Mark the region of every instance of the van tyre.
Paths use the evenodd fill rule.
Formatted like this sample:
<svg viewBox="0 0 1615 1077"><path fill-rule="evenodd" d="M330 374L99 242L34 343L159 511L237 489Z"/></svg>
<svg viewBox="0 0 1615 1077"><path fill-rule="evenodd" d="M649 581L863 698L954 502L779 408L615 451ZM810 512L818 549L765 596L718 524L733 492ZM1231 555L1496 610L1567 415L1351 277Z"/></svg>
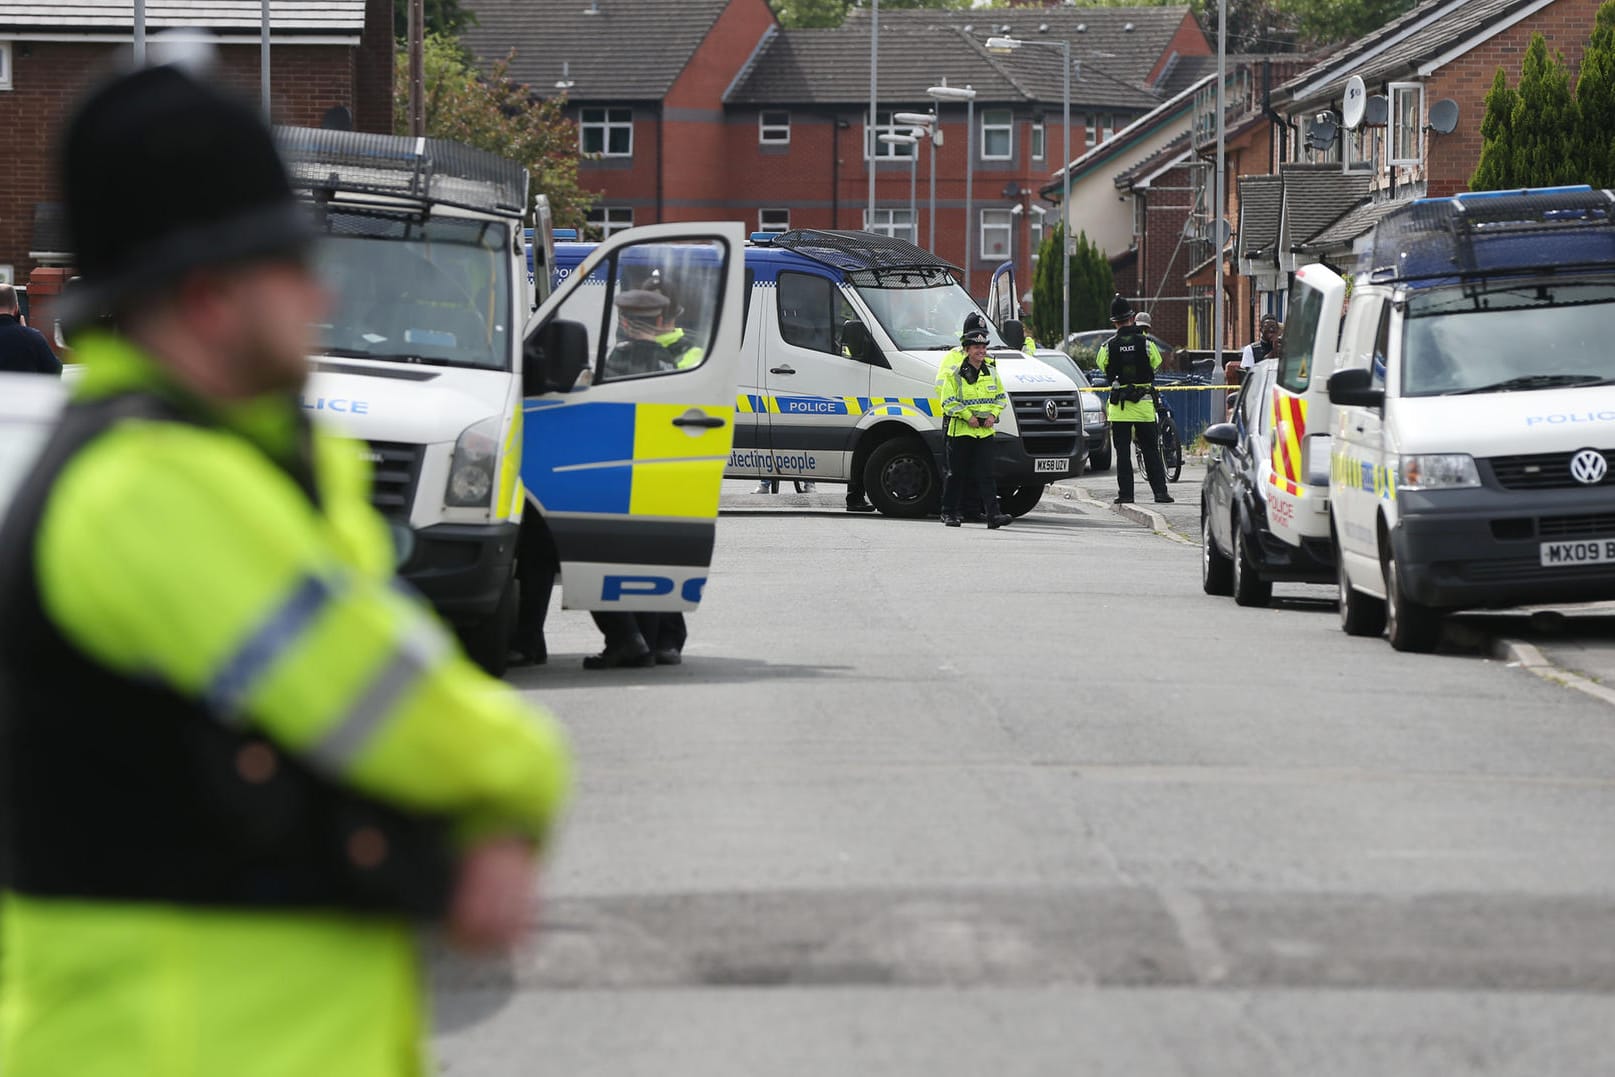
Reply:
<svg viewBox="0 0 1615 1077"><path fill-rule="evenodd" d="M1202 561L1202 589L1207 595L1226 596L1233 593L1233 562L1217 548L1213 537L1210 516L1203 508L1201 521Z"/></svg>
<svg viewBox="0 0 1615 1077"><path fill-rule="evenodd" d="M1334 548L1339 592L1339 612L1341 628L1347 635L1361 637L1377 637L1384 632L1386 624L1386 604L1382 601L1355 589L1350 583L1345 566L1343 554L1337 542Z"/></svg>
<svg viewBox="0 0 1615 1077"><path fill-rule="evenodd" d="M934 456L917 437L896 437L877 446L870 455L864 470L866 496L878 511L886 515L904 518L922 518L936 512L940 503L940 482Z"/></svg>
<svg viewBox="0 0 1615 1077"><path fill-rule="evenodd" d="M515 629L520 602L520 581L513 575L507 583L495 611L486 618L461 630L462 643L468 656L488 673L496 677L503 676L508 668L511 644Z"/></svg>
<svg viewBox="0 0 1615 1077"><path fill-rule="evenodd" d="M1272 583L1262 579L1255 565L1244 529L1236 518L1233 529L1234 551L1232 562L1232 594L1237 605L1248 607L1265 607L1270 603L1272 595Z"/></svg>
<svg viewBox="0 0 1615 1077"><path fill-rule="evenodd" d="M1039 483L1020 486L1000 493L1000 503L1004 512L1014 517L1022 517L1034 509L1039 504L1047 485Z"/></svg>
<svg viewBox="0 0 1615 1077"><path fill-rule="evenodd" d="M1413 653L1428 653L1434 650L1440 639L1442 631L1442 615L1440 611L1416 602L1408 597L1393 553L1387 552L1383 562L1387 599L1385 604L1386 614L1386 634L1393 648L1399 651Z"/></svg>

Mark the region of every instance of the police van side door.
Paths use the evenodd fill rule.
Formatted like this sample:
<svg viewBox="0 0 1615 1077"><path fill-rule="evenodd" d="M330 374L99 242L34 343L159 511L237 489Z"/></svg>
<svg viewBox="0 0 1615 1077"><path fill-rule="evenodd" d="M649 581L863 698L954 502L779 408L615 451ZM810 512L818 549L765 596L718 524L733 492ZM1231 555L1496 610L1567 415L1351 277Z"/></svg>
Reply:
<svg viewBox="0 0 1615 1077"><path fill-rule="evenodd" d="M832 276L803 267L778 272L774 301L767 312L772 329L765 347L763 369L766 380L765 404L772 443L773 476L834 480L846 479L846 462L861 411L870 394L870 366L844 352L840 334L845 321L858 318Z"/></svg>
<svg viewBox="0 0 1615 1077"><path fill-rule="evenodd" d="M526 331L523 478L531 507L542 513L557 546L566 608L614 610L690 610L699 604L711 562L722 473L731 451L742 324L744 231L736 222L652 226L621 233L597 247L531 318ZM606 360L628 335L616 314L615 297L626 291L648 289L670 294L669 311L686 341L704 350L698 362L684 366L661 360L631 374ZM574 383L561 373L573 355L586 366Z"/></svg>
<svg viewBox="0 0 1615 1077"><path fill-rule="evenodd" d="M1019 320L1019 307L1012 261L1006 261L996 268L991 281L986 311L987 315L994 325L1001 328L1008 320Z"/></svg>
<svg viewBox="0 0 1615 1077"><path fill-rule="evenodd" d="M1378 568L1378 540L1375 525L1381 502L1394 498L1395 486L1393 471L1386 466L1382 442L1382 416L1379 408L1344 406L1336 408L1332 503L1337 535L1342 551L1356 559L1372 562L1370 571L1355 575L1372 579ZM1386 384L1386 368L1390 358L1390 324L1393 305L1381 294L1370 294L1353 301L1344 339L1340 368L1369 370L1372 387L1384 391Z"/></svg>
<svg viewBox="0 0 1615 1077"><path fill-rule="evenodd" d="M1332 412L1326 385L1335 365L1345 296L1345 281L1322 265L1312 264L1298 270L1291 290L1288 321L1285 326L1283 351L1272 392L1272 473L1269 478L1268 514L1271 532L1292 545L1299 545L1303 538L1326 538Z"/></svg>

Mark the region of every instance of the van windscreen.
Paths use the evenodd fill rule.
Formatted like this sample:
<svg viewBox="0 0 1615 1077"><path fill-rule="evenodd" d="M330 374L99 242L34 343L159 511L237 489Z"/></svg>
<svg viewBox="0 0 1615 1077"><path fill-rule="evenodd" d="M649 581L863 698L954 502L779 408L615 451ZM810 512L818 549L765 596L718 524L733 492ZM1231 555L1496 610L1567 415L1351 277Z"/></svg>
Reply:
<svg viewBox="0 0 1615 1077"><path fill-rule="evenodd" d="M904 351L950 350L957 347L966 315L982 311L959 284L949 276L944 284L938 281L910 286L893 285L893 278L884 279L880 285L858 285L857 292L898 349ZM1005 346L996 329L989 324L990 346L1001 348Z"/></svg>

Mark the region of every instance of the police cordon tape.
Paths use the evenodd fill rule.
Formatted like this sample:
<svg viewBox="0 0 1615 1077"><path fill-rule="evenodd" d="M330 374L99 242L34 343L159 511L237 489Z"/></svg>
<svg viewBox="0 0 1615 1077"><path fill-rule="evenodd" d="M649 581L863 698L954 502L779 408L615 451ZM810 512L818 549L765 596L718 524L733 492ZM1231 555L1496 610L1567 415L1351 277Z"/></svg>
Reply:
<svg viewBox="0 0 1615 1077"><path fill-rule="evenodd" d="M1182 391L1210 391L1237 392L1241 386L1233 385L1155 385L1154 389L1161 392ZM1108 387L1079 387L1078 392L1095 393L1107 393L1112 390Z"/></svg>

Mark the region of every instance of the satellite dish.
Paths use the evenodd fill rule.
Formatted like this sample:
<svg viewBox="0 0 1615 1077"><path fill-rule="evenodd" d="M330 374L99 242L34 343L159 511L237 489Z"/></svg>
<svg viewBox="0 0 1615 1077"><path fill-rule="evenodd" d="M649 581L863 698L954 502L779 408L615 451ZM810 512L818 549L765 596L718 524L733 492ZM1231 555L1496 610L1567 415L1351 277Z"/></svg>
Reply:
<svg viewBox="0 0 1615 1077"><path fill-rule="evenodd" d="M1327 150L1333 146L1339 133L1339 128L1332 112L1325 111L1317 114L1308 125L1306 141L1311 148L1321 151Z"/></svg>
<svg viewBox="0 0 1615 1077"><path fill-rule="evenodd" d="M1364 119L1364 125L1372 127L1383 127L1387 125L1389 112L1388 98L1383 95L1374 95L1367 98Z"/></svg>
<svg viewBox="0 0 1615 1077"><path fill-rule="evenodd" d="M1443 99L1436 102L1430 107L1429 116L1429 125L1432 130L1443 135L1452 133L1456 128L1459 121L1460 111L1458 103L1452 99Z"/></svg>
<svg viewBox="0 0 1615 1077"><path fill-rule="evenodd" d="M1347 130L1356 130L1363 121L1367 104L1367 95L1364 80L1359 76L1353 76L1346 82L1342 112L1342 123Z"/></svg>

